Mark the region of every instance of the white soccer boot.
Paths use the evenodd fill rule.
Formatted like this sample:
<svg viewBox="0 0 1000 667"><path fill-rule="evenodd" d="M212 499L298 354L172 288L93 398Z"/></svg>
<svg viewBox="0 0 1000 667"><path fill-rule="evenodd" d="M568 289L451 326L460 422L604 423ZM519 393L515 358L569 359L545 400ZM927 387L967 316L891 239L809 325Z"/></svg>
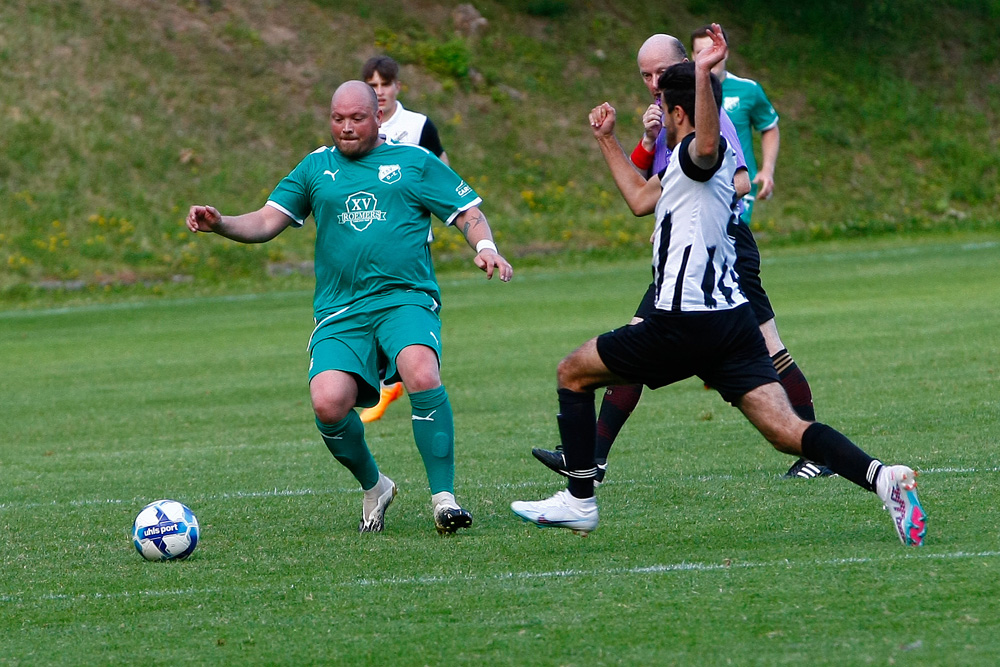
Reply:
<svg viewBox="0 0 1000 667"><path fill-rule="evenodd" d="M359 533L374 532L383 532L385 511L392 502L397 493L397 487L392 480L380 472L377 484L371 489L364 491L362 518L359 525Z"/></svg>
<svg viewBox="0 0 1000 667"><path fill-rule="evenodd" d="M583 536L596 529L599 517L596 498L579 499L571 495L568 490L562 490L548 499L537 501L516 501L511 503L511 510L524 520L541 527L554 527L565 528Z"/></svg>

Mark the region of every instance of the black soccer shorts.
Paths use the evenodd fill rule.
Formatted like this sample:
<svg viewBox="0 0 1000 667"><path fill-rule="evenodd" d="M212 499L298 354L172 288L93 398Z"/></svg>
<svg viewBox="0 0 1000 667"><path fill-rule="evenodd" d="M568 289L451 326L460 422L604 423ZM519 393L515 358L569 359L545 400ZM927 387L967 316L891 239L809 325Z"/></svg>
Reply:
<svg viewBox="0 0 1000 667"><path fill-rule="evenodd" d="M643 322L618 328L597 338L597 351L606 367L613 373L630 382L638 382L655 389L694 376L719 392L726 401L734 403L745 394L762 385L779 381L750 306L744 305L734 309L718 311L673 313L654 309L646 314Z"/></svg>

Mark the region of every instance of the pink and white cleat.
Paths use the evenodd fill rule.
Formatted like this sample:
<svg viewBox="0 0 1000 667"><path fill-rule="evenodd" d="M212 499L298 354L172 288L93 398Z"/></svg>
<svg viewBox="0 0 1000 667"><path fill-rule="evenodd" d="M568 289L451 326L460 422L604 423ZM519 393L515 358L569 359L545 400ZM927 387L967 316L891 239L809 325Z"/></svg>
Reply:
<svg viewBox="0 0 1000 667"><path fill-rule="evenodd" d="M927 517L919 501L916 491L916 473L911 468L901 465L883 466L876 483L877 494L892 517L898 534L903 544L921 546L925 537Z"/></svg>

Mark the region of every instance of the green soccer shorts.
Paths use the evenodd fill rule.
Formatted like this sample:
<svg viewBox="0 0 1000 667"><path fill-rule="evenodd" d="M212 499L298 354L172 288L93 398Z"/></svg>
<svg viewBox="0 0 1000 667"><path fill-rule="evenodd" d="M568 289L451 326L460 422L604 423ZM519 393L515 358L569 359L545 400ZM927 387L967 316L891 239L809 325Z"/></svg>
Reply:
<svg viewBox="0 0 1000 667"><path fill-rule="evenodd" d="M401 290L364 299L320 320L313 332L309 344L310 361L309 382L322 371L337 370L352 374L358 382L358 407L372 407L379 401L380 371L384 371L387 383L399 380L395 359L401 350L410 345L424 345L434 350L440 363L441 355L441 322L438 313L440 306L434 298L421 291Z"/></svg>

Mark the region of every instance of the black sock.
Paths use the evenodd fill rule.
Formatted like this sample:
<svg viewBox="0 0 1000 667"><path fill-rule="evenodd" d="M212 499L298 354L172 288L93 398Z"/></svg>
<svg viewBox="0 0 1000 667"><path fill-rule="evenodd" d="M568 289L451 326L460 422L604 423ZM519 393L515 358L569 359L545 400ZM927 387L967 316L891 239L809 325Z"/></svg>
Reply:
<svg viewBox="0 0 1000 667"><path fill-rule="evenodd" d="M595 456L598 463L606 464L609 452L618 434L636 406L640 399L643 385L639 384L610 386L606 390L603 398L597 423Z"/></svg>
<svg viewBox="0 0 1000 667"><path fill-rule="evenodd" d="M565 458L568 475L568 488L571 494L578 498L589 498L594 496L594 479L596 472L594 449L596 427L595 398L592 392L575 392L561 387L558 391L559 405L559 413L557 417L562 447Z"/></svg>
<svg viewBox="0 0 1000 667"><path fill-rule="evenodd" d="M812 398L811 389L806 378L786 349L783 349L771 357L772 362L779 376L780 382L789 398L793 408L800 418L807 421L815 421L815 413Z"/></svg>
<svg viewBox="0 0 1000 667"><path fill-rule="evenodd" d="M802 437L802 452L805 457L830 469L841 476L869 491L875 491L875 484L881 463L867 454L842 434L831 427L816 421L806 429Z"/></svg>

